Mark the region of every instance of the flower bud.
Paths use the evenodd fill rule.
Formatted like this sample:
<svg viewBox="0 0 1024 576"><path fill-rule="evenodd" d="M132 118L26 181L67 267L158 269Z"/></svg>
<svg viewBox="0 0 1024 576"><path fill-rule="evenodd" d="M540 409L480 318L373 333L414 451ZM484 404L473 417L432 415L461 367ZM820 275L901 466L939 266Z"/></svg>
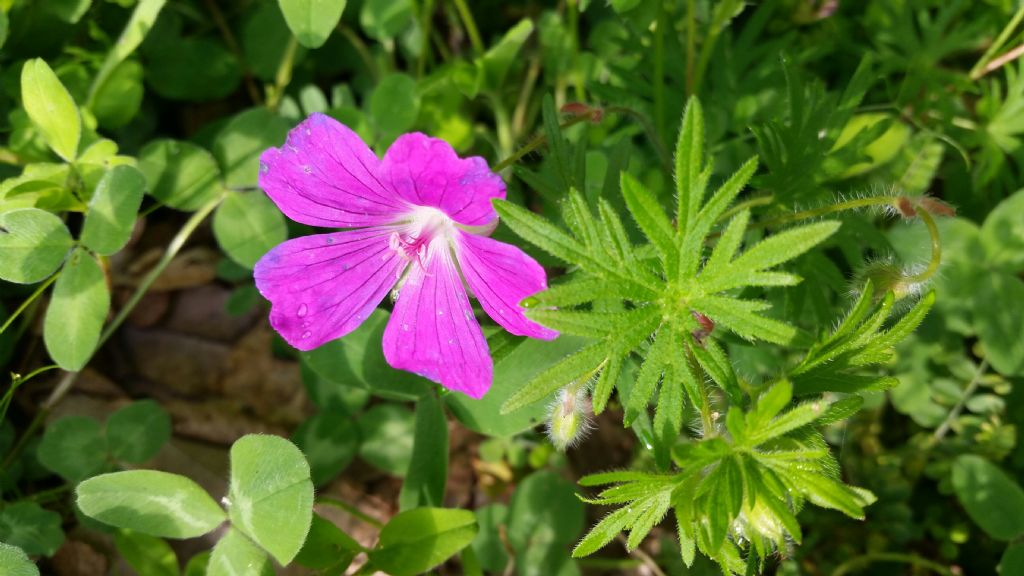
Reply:
<svg viewBox="0 0 1024 576"><path fill-rule="evenodd" d="M919 294L925 283L913 280L914 271L903 268L886 259L867 263L856 275L855 281L857 286L863 286L867 280L871 281L875 289L875 294L879 299L891 290L897 301L906 297Z"/></svg>
<svg viewBox="0 0 1024 576"><path fill-rule="evenodd" d="M552 406L547 431L552 444L560 451L564 451L568 448L584 438L590 427L591 404L584 386L571 385L560 390Z"/></svg>

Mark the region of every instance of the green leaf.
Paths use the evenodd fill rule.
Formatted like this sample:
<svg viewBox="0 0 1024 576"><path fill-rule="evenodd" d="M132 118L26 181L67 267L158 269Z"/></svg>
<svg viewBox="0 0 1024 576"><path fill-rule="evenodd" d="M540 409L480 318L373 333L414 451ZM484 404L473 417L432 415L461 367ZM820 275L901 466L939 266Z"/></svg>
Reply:
<svg viewBox="0 0 1024 576"><path fill-rule="evenodd" d="M214 157L206 150L192 143L165 139L153 140L143 148L139 155L138 166L146 177L150 194L159 201L173 208L186 211L195 211L213 199L220 191L220 172Z"/></svg>
<svg viewBox="0 0 1024 576"><path fill-rule="evenodd" d="M312 351L301 353L302 360L321 377L337 386L361 386L382 397L401 400L415 400L429 389L427 380L405 371L394 370L385 360L380 342L390 316L388 312L378 309L372 313L362 325L344 338L329 342Z"/></svg>
<svg viewBox="0 0 1024 576"><path fill-rule="evenodd" d="M62 20L69 23L77 23L88 10L93 0L52 0L45 5L47 10Z"/></svg>
<svg viewBox="0 0 1024 576"><path fill-rule="evenodd" d="M419 115L420 101L416 81L410 76L403 74L395 73L385 76L380 80L370 96L369 105L369 111L376 126L385 139L390 140L407 131L414 126Z"/></svg>
<svg viewBox="0 0 1024 576"><path fill-rule="evenodd" d="M283 565L289 564L301 548L310 528L314 495L309 466L301 452L288 440L276 436L249 434L234 443L230 451L231 471L229 515L233 526L249 537Z"/></svg>
<svg viewBox="0 0 1024 576"><path fill-rule="evenodd" d="M837 231L842 223L835 221L824 221L794 228L773 235L750 248L734 261L732 265L741 270L764 270L790 260L802 254L822 242Z"/></svg>
<svg viewBox="0 0 1024 576"><path fill-rule="evenodd" d="M196 36L182 37L176 35L158 42L146 43L143 48L146 59L146 76L148 87L163 98L191 102L201 102L220 99L234 93L242 79L242 70L237 58L217 36Z"/></svg>
<svg viewBox="0 0 1024 576"><path fill-rule="evenodd" d="M348 466L357 453L360 442L359 429L346 410L337 407L333 407L322 411L304 421L295 432L293 440L306 456L310 466L312 480L315 486L322 486L334 479Z"/></svg>
<svg viewBox="0 0 1024 576"><path fill-rule="evenodd" d="M21 90L22 104L30 119L39 129L51 149L68 162L72 162L76 159L81 132L81 120L78 109L70 94L46 62L39 57L25 62L21 75Z"/></svg>
<svg viewBox="0 0 1024 576"><path fill-rule="evenodd" d="M622 172L620 184L625 202L633 218L658 252L659 257L665 265L667 277L674 277L675 273L674 269L676 253L675 231L658 200L652 193L632 176L626 172Z"/></svg>
<svg viewBox="0 0 1024 576"><path fill-rule="evenodd" d="M1017 543L1009 545L1005 551L1000 561L999 568L999 573L1003 575L1020 574L1024 573L1024 544Z"/></svg>
<svg viewBox="0 0 1024 576"><path fill-rule="evenodd" d="M117 460L138 464L153 458L171 438L171 419L167 412L154 400L141 400L124 406L108 418L106 425L106 441L110 456Z"/></svg>
<svg viewBox="0 0 1024 576"><path fill-rule="evenodd" d="M864 519L864 514L862 497L858 492L825 475L807 472L799 468L792 467L781 473L786 474L789 482L798 487L800 491L813 503L818 506L835 509L855 519Z"/></svg>
<svg viewBox="0 0 1024 576"><path fill-rule="evenodd" d="M279 0L280 7L288 26L300 44L308 48L318 48L324 44L340 20L343 11L346 5L346 0Z"/></svg>
<svg viewBox="0 0 1024 576"><path fill-rule="evenodd" d="M521 237L557 258L569 263L581 263L590 261L585 249L581 244L544 218L531 212L527 209L503 200L493 200L493 204L500 217L501 221Z"/></svg>
<svg viewBox="0 0 1024 576"><path fill-rule="evenodd" d="M448 428L443 405L435 393L427 393L417 402L415 421L414 443L408 470L399 495L399 508L403 511L422 506L437 506L443 504L447 475L449 457Z"/></svg>
<svg viewBox="0 0 1024 576"><path fill-rule="evenodd" d="M241 193L232 191L227 194L215 213L213 223L213 231L219 245L226 254L239 264L251 269L260 258L275 246L287 240L287 228L285 219L282 213L265 194L259 191Z"/></svg>
<svg viewBox="0 0 1024 576"><path fill-rule="evenodd" d="M577 498L574 486L554 472L549 470L533 473L518 484L509 505L508 520L508 541L517 552L522 553L526 548L540 544L548 547L561 548L576 539L582 528L584 520L584 508L582 502Z"/></svg>
<svg viewBox="0 0 1024 576"><path fill-rule="evenodd" d="M126 245L130 238L146 186L146 180L142 173L134 167L126 165L118 165L106 172L100 180L93 193L84 222L80 239L87 248L101 255L110 255L117 252Z"/></svg>
<svg viewBox="0 0 1024 576"><path fill-rule="evenodd" d="M50 557L54 555L65 540L60 514L43 508L34 502L23 501L6 505L0 512L0 541L19 548L26 554Z"/></svg>
<svg viewBox="0 0 1024 576"><path fill-rule="evenodd" d="M490 572L502 572L507 566L509 559L509 554L506 549L505 534L508 512L507 506L499 503L494 503L477 508L474 512L477 518L479 530L471 546L482 567Z"/></svg>
<svg viewBox="0 0 1024 576"><path fill-rule="evenodd" d="M379 404L366 411L360 418L358 422L363 442L360 447L359 454L368 463L395 476L404 476L409 469L412 456L415 427L414 415L404 407L396 404Z"/></svg>
<svg viewBox="0 0 1024 576"><path fill-rule="evenodd" d="M742 300L717 296L703 296L691 301L692 307L709 317L717 323L731 330L740 336L749 340L759 339L778 344L788 344L797 333L794 328L782 322L755 314L765 308L764 304L756 301Z"/></svg>
<svg viewBox="0 0 1024 576"><path fill-rule="evenodd" d="M178 576L178 563L176 555L167 542L159 538L126 530L120 530L115 533L114 541L118 552L125 561L139 574L143 574L147 576Z"/></svg>
<svg viewBox="0 0 1024 576"><path fill-rule="evenodd" d="M689 226L684 229L680 227L681 241L679 252L680 262L678 275L680 280L692 277L696 272L704 252L704 241L719 218L742 190L759 167L756 156L746 162L715 192L704 206L695 214L690 216ZM697 178L701 181L692 186L702 188L705 184L704 180L710 177L710 172L705 172Z"/></svg>
<svg viewBox="0 0 1024 576"><path fill-rule="evenodd" d="M707 490L708 517L710 524L711 548L718 548L723 541L734 518L739 514L743 499L743 489L742 474L736 460L732 457L727 457L720 461L719 465L706 477L698 490Z"/></svg>
<svg viewBox="0 0 1024 576"><path fill-rule="evenodd" d="M981 456L967 454L960 456L954 461L952 471L952 481L957 497L973 521L990 536L998 540L1007 541L1013 540L1024 533L1024 489L1002 470Z"/></svg>
<svg viewBox="0 0 1024 576"><path fill-rule="evenodd" d="M515 345L515 349L495 363L491 389L479 401L462 394L449 394L444 397L445 402L456 418L467 428L491 437L510 437L537 426L545 419L548 409L544 403L538 402L506 415L500 415L501 406L528 381L542 371L581 348L585 339L563 335L552 341L543 341L536 339L523 339Z"/></svg>
<svg viewBox="0 0 1024 576"><path fill-rule="evenodd" d="M364 550L362 546L335 525L318 514L314 514L309 534L301 550L295 558L296 563L305 567L320 570L324 576L343 574L357 554Z"/></svg>
<svg viewBox="0 0 1024 576"><path fill-rule="evenodd" d="M153 536L181 539L197 537L210 532L226 519L225 513L202 488L193 481L185 477L164 472L147 470L134 470L95 476L79 484L76 490L77 504L83 513L92 518L113 526L132 530Z"/></svg>
<svg viewBox="0 0 1024 576"><path fill-rule="evenodd" d="M1024 371L1024 340L1021 336L1021 326L1024 326L1024 308L1016 304L1024 301L1024 282L1005 272L994 271L986 274L981 278L979 290L974 299L974 324L984 349L985 357L997 371L1005 375L1014 375Z"/></svg>
<svg viewBox="0 0 1024 576"><path fill-rule="evenodd" d="M981 228L981 240L988 254L990 262L1010 272L1018 272L1024 269L1024 221L1020 216L1024 211L1024 190L1019 190L1001 202L990 212Z"/></svg>
<svg viewBox="0 0 1024 576"><path fill-rule="evenodd" d="M289 126L283 118L263 106L243 111L232 118L217 135L212 147L213 156L217 161L223 174L225 187L255 186L258 181L259 157L268 147L281 145L287 136Z"/></svg>
<svg viewBox="0 0 1024 576"><path fill-rule="evenodd" d="M91 102L90 109L96 117L98 125L108 129L113 129L121 127L129 123L138 113L141 107L145 90L143 84L144 71L142 65L134 60L126 60L116 66L97 88Z"/></svg>
<svg viewBox="0 0 1024 576"><path fill-rule="evenodd" d="M7 212L0 213L0 279L21 284L29 284L41 281L51 275L61 265L73 243L70 233L62 220L54 214L34 208L24 208Z"/></svg>
<svg viewBox="0 0 1024 576"><path fill-rule="evenodd" d="M680 233L688 234L693 220L695 219L702 203L705 183L701 176L703 169L703 153L705 133L703 112L699 100L691 96L685 109L674 155L675 167L674 173L678 203L676 217Z"/></svg>
<svg viewBox="0 0 1024 576"><path fill-rule="evenodd" d="M207 567L206 576L273 576L275 572L267 554L236 528L231 528L218 542L211 553Z"/></svg>
<svg viewBox="0 0 1024 576"><path fill-rule="evenodd" d="M501 39L480 58L479 63L483 73L483 87L492 90L497 90L502 87L506 76L515 61L518 54L524 44L534 30L534 25L531 19L523 19L507 30Z"/></svg>
<svg viewBox="0 0 1024 576"><path fill-rule="evenodd" d="M395 37L411 23L414 16L414 9L411 0L366 0L362 5L359 20L362 27L367 34L380 41L385 41Z"/></svg>
<svg viewBox="0 0 1024 576"><path fill-rule="evenodd" d="M559 389L579 380L595 371L607 358L607 352L604 347L599 344L591 344L564 358L549 368L543 371L527 382L504 403L501 408L501 415L509 413L544 399Z"/></svg>
<svg viewBox="0 0 1024 576"><path fill-rule="evenodd" d="M39 576L39 571L35 564L29 559L25 552L18 547L0 542L0 566L8 576Z"/></svg>
<svg viewBox="0 0 1024 576"><path fill-rule="evenodd" d="M101 331L110 307L110 293L103 270L94 257L84 250L78 248L71 255L56 282L44 321L44 341L48 352L56 364L69 371L78 371L88 363L98 345Z"/></svg>
<svg viewBox="0 0 1024 576"><path fill-rule="evenodd" d="M100 425L96 420L83 416L68 416L56 420L47 427L38 448L37 456L41 464L47 469L59 475L69 482L77 482L101 472L106 466L106 445Z"/></svg>
<svg viewBox="0 0 1024 576"><path fill-rule="evenodd" d="M211 555L211 550L206 550L191 557L185 567L183 572L183 576L207 576L208 567Z"/></svg>
<svg viewBox="0 0 1024 576"><path fill-rule="evenodd" d="M378 545L369 555L373 566L395 576L410 576L427 571L443 562L470 544L478 532L476 519L472 511L440 508L419 508L398 514L381 530Z"/></svg>

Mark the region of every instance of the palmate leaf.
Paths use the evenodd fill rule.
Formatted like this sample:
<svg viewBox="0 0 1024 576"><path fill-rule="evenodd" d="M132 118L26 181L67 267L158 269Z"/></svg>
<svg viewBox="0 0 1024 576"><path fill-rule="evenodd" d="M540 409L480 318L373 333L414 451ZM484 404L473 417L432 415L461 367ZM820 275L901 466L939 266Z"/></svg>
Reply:
<svg viewBox="0 0 1024 576"><path fill-rule="evenodd" d="M875 304L873 287L869 280L846 317L832 333L825 336L809 350L803 359L789 374L796 394L805 395L829 391L850 393L862 390L891 388L898 383L893 377L865 374L865 368L884 363L892 358L895 346L921 323L934 302L934 292L927 293L907 312L887 329L882 329L885 322L891 319L895 300L891 292Z"/></svg>
<svg viewBox="0 0 1024 576"><path fill-rule="evenodd" d="M675 154L677 204L674 224L655 196L628 172L621 175L620 186L629 214L648 242L637 247L631 241L620 216L604 198L596 201L596 209L572 188L561 206L566 230L524 208L498 200L494 204L506 224L521 237L578 269L569 280L529 299L528 315L535 321L568 334L592 338L595 343L534 378L502 407L507 412L543 398L555 390L610 368L609 376L598 376L594 397L595 410L605 408L624 360L649 339L653 340L631 391L625 420L627 424L639 415L660 388L667 409L654 414L657 434L666 438L680 430L682 407L676 405L686 397L699 407L705 394L699 391L705 373L734 400L740 398L740 388L722 349L712 339L689 337L705 328L697 321L701 315L745 339L788 344L797 332L792 326L763 314L770 306L766 301L738 298L733 291L746 287L783 286L799 283L799 276L773 269L817 247L837 230L840 223L825 221L797 227L772 235L741 252L750 214L746 209L734 216L714 244L711 236L724 214L758 169L757 158L750 159L716 189L710 190L711 168L704 160L704 121L700 102L693 98L686 108ZM620 312L609 312L590 303L618 301ZM658 344L663 337L672 335L677 345Z"/></svg>

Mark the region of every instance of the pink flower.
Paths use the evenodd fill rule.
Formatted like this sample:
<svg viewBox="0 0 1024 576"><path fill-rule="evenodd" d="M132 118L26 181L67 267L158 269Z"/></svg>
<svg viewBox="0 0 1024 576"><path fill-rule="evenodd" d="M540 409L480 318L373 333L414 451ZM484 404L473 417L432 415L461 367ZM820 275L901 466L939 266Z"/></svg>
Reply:
<svg viewBox="0 0 1024 576"><path fill-rule="evenodd" d="M464 281L490 317L513 334L550 340L558 334L527 319L518 303L526 297L547 288L544 268L518 248L486 237L498 222L490 199L505 197L505 185L480 156L460 159L447 143L415 132L399 137L379 160L352 130L323 114L314 114L291 131L283 147L267 149L261 156L259 185L289 218L308 225L349 230L292 239L272 249L254 266L256 287L271 303L270 324L294 347L306 351L347 334L359 326L397 284L398 298L382 339L386 361L395 368L410 371L480 399L491 385L493 367L487 344L468 299Z"/></svg>

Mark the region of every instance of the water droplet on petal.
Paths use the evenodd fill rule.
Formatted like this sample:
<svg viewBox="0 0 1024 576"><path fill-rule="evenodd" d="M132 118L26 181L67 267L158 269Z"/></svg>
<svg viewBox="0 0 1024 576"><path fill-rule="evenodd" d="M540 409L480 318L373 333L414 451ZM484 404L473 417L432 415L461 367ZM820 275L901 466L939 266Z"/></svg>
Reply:
<svg viewBox="0 0 1024 576"><path fill-rule="evenodd" d="M506 311L502 308L503 309L499 309L498 314L504 316Z"/></svg>
<svg viewBox="0 0 1024 576"><path fill-rule="evenodd" d="M265 174L269 172L269 167L267 163L265 162L260 162L260 172L264 174Z"/></svg>
<svg viewBox="0 0 1024 576"><path fill-rule="evenodd" d="M326 239L326 244L331 245L335 242L334 238L330 236L329 235Z"/></svg>
<svg viewBox="0 0 1024 576"><path fill-rule="evenodd" d="M399 298L400 294L400 290L396 288L391 291L390 295L391 299L393 302L397 302Z"/></svg>
<svg viewBox="0 0 1024 576"><path fill-rule="evenodd" d="M531 296L524 299L520 304L523 308L531 308L539 304L539 300L536 298Z"/></svg>
<svg viewBox="0 0 1024 576"><path fill-rule="evenodd" d="M453 345L454 343L454 339L449 339L448 342L449 345Z"/></svg>
<svg viewBox="0 0 1024 576"><path fill-rule="evenodd" d="M305 174L311 174L312 170L310 166L308 165L304 165L302 169Z"/></svg>
<svg viewBox="0 0 1024 576"><path fill-rule="evenodd" d="M402 326L403 331L409 331L410 328L408 324L407 323L403 323Z"/></svg>
<svg viewBox="0 0 1024 576"><path fill-rule="evenodd" d="M350 269L350 265L346 263L343 263L342 266L341 265L343 271L347 271Z"/></svg>
<svg viewBox="0 0 1024 576"><path fill-rule="evenodd" d="M307 127L306 126L304 133L305 131L305 135L310 136L311 134L311 129Z"/></svg>
<svg viewBox="0 0 1024 576"><path fill-rule="evenodd" d="M311 336L311 332L307 330L301 336L302 339L307 339Z"/></svg>
<svg viewBox="0 0 1024 576"><path fill-rule="evenodd" d="M437 314L438 316L442 316L444 315L444 311L442 310L437 310Z"/></svg>
<svg viewBox="0 0 1024 576"><path fill-rule="evenodd" d="M308 310L308 306L304 303L299 306L299 307L297 311L297 316L301 318L302 317L303 317L307 314Z"/></svg>

